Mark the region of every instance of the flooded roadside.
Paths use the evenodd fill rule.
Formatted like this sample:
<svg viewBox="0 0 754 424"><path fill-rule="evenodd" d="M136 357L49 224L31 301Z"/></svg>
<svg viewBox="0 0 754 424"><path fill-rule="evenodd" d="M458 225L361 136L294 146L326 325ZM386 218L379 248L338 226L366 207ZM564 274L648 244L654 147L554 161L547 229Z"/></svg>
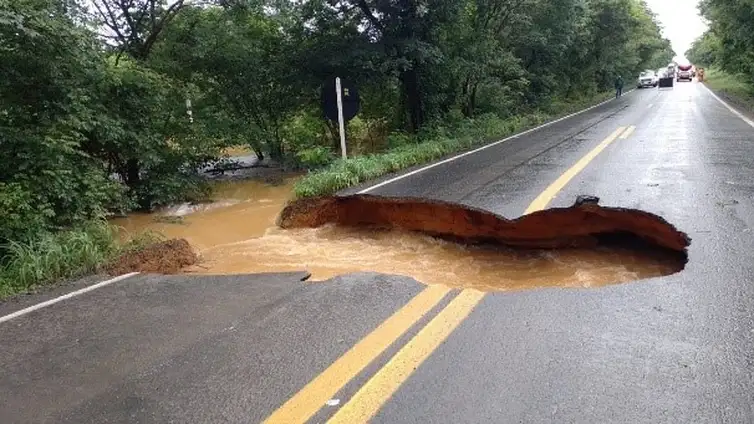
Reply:
<svg viewBox="0 0 754 424"><path fill-rule="evenodd" d="M519 250L461 245L418 234L392 231L358 230L329 226L313 229L281 230L275 224L277 216L291 196L296 177L288 176L276 183L253 180L216 182L215 202L202 205L181 205L152 214L139 214L115 220L115 224L132 233L145 230L157 231L169 238L186 238L201 256L200 264L183 270L188 273L227 274L309 270L314 281L352 272L369 271L410 276L425 283L491 290L506 290L539 287L592 287L666 275L677 271L677 262L659 252L639 252L625 248L597 248L549 250Z"/></svg>

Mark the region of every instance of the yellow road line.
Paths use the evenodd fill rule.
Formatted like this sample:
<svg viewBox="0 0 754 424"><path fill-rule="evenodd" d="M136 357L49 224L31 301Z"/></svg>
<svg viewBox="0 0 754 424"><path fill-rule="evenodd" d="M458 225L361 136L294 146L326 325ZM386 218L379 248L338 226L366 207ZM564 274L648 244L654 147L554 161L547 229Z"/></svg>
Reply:
<svg viewBox="0 0 754 424"><path fill-rule="evenodd" d="M334 395L422 317L442 300L450 290L441 286L429 286L332 364L266 419L264 423L302 423L310 419ZM327 423L361 423L369 420L412 374L472 311L486 294L475 290L464 290L454 299L371 378L357 392ZM525 214L544 209L553 197L594 158L625 131L626 127L620 127L555 181L529 205Z"/></svg>
<svg viewBox="0 0 754 424"><path fill-rule="evenodd" d="M465 290L454 299L413 338L383 367L359 389L355 395L328 420L328 424L351 424L368 422L382 406L399 388L474 309L484 297L485 293L474 290ZM625 131L626 127L620 127L561 176L530 204L525 213L531 213L545 208L552 198L594 158Z"/></svg>
<svg viewBox="0 0 754 424"><path fill-rule="evenodd" d="M367 422L394 393L400 386L424 361L455 329L471 312L486 294L475 290L464 290L424 328L412 339L378 372L329 420L327 424L354 424Z"/></svg>
<svg viewBox="0 0 754 424"><path fill-rule="evenodd" d="M353 378L445 297L450 292L449 288L441 286L429 286L421 292L338 359L267 418L264 423L303 423L309 419L349 381Z"/></svg>
<svg viewBox="0 0 754 424"><path fill-rule="evenodd" d="M626 139L632 135L636 128L635 126L630 126L621 134L620 138L622 139Z"/></svg>
<svg viewBox="0 0 754 424"><path fill-rule="evenodd" d="M564 173L549 186L529 205L524 214L527 214L544 209L550 202L555 195L565 187L567 183L579 173L600 153L610 144L617 139L619 135L625 131L626 127L619 127L619 128L583 157L573 166Z"/></svg>

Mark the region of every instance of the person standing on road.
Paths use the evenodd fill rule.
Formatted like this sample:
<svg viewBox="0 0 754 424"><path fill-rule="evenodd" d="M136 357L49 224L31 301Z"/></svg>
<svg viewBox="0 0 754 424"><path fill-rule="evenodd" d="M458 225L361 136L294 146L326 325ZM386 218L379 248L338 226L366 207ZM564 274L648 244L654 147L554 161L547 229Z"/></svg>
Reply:
<svg viewBox="0 0 754 424"><path fill-rule="evenodd" d="M615 80L616 98L622 96L623 82L622 76L618 75Z"/></svg>

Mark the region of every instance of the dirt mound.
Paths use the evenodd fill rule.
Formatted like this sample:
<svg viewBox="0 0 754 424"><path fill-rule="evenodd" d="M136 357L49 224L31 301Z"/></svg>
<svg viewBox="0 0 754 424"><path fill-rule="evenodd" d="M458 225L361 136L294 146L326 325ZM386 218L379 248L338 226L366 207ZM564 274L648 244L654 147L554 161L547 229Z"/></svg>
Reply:
<svg viewBox="0 0 754 424"><path fill-rule="evenodd" d="M282 228L313 228L328 224L350 227L371 227L421 232L433 236L465 243L492 243L515 247L546 249L572 247L586 247L599 244L605 240L616 239L615 235L628 235L667 249L685 253L690 241L689 237L659 216L639 210L621 208L603 207L598 204L599 199L592 196L580 196L572 207L564 208L551 208L511 220L490 212L454 203L414 198L394 198L371 195L342 196L302 199L291 203L285 207L278 219L278 225Z"/></svg>
<svg viewBox="0 0 754 424"><path fill-rule="evenodd" d="M172 239L165 241L153 244L143 249L137 251L125 253L106 266L104 271L112 275L120 275L133 272L168 274L176 273L184 267L196 264L198 258L186 239Z"/></svg>

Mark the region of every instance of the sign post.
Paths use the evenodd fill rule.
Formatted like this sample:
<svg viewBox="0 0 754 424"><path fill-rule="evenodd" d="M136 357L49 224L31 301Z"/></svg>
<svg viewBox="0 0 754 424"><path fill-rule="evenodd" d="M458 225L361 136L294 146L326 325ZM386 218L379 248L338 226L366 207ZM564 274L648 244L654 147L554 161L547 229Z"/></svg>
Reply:
<svg viewBox="0 0 754 424"><path fill-rule="evenodd" d="M194 121L192 113L192 107L191 100L187 98L186 101L187 114L189 118L189 122L191 123L195 122Z"/></svg>
<svg viewBox="0 0 754 424"><path fill-rule="evenodd" d="M345 133L345 128L343 112L342 90L341 83L341 79L337 76L335 80L337 102L339 130L342 155L343 160L347 158L346 144Z"/></svg>
<svg viewBox="0 0 754 424"><path fill-rule="evenodd" d="M346 159L347 155L346 137L345 124L356 116L359 110L360 104L359 96L357 88L350 82L339 77L330 77L323 83L321 94L321 102L325 118L333 122L337 122L339 129L339 134L342 157Z"/></svg>

